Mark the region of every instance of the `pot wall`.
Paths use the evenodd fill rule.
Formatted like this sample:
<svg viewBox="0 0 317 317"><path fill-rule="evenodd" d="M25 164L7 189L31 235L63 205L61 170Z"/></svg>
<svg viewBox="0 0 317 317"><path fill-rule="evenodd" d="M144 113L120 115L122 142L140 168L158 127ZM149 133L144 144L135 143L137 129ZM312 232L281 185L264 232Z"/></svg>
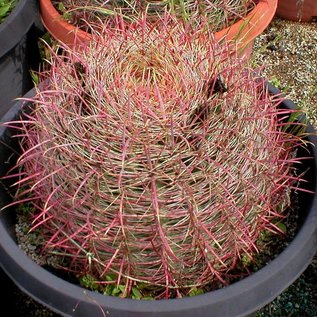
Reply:
<svg viewBox="0 0 317 317"><path fill-rule="evenodd" d="M317 0L279 0L276 12L276 16L289 20L303 22L310 22L317 21Z"/></svg>
<svg viewBox="0 0 317 317"><path fill-rule="evenodd" d="M30 69L37 68L40 58L36 35L37 31L35 25L39 20L37 0L20 0L9 16L0 25L0 113L0 119L14 103L14 98L21 97L33 86Z"/></svg>

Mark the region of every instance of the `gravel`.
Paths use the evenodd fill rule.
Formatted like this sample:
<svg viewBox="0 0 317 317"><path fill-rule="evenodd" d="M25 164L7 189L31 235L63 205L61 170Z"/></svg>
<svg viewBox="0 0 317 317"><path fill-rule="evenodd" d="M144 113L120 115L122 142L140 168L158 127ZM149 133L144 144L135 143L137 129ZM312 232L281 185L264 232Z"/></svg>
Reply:
<svg viewBox="0 0 317 317"><path fill-rule="evenodd" d="M268 27L256 40L254 46L253 61L255 65L264 65L263 73L272 83L283 91L287 97L291 99L306 112L312 124L317 125L317 23L305 23L293 22L275 18Z"/></svg>
<svg viewBox="0 0 317 317"><path fill-rule="evenodd" d="M255 66L264 66L262 73L266 78L305 111L311 123L317 127L317 23L302 23L286 21L276 17L264 32L255 40L252 62ZM285 291L272 302L256 313L256 317L317 317L317 253L310 265L300 277ZM24 294L5 276L0 271L0 283L7 286L2 308L4 312L8 308L12 316L21 317L59 317L59 315L52 312L34 301Z"/></svg>
<svg viewBox="0 0 317 317"><path fill-rule="evenodd" d="M275 18L268 27L256 40L254 46L253 58L252 62L257 66L264 66L262 73L267 79L284 93L286 97L290 99L300 108L304 110L311 123L317 128L317 23L305 23L293 22ZM286 290L273 301L258 312L255 317L317 317L317 253L311 263L301 276Z"/></svg>

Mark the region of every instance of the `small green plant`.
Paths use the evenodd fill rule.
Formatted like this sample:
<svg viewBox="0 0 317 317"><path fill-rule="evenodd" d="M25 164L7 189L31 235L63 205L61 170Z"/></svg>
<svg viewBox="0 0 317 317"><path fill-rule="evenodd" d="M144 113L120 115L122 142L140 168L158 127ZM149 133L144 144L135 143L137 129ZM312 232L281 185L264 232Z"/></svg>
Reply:
<svg viewBox="0 0 317 317"><path fill-rule="evenodd" d="M95 291L99 289L99 287L94 278L94 277L88 274L87 275L81 276L79 278L80 284L86 288Z"/></svg>
<svg viewBox="0 0 317 317"><path fill-rule="evenodd" d="M188 296L191 296L189 297L200 295L204 293L204 290L201 288L194 287L189 291Z"/></svg>
<svg viewBox="0 0 317 317"><path fill-rule="evenodd" d="M2 23L7 16L8 16L15 6L17 2L17 0L0 0L0 23Z"/></svg>

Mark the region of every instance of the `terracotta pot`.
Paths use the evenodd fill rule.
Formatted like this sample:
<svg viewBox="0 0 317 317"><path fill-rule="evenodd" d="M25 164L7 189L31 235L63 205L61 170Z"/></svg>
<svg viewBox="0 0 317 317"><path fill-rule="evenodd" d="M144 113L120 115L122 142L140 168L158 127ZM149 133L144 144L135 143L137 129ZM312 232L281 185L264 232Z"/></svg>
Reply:
<svg viewBox="0 0 317 317"><path fill-rule="evenodd" d="M261 0L248 15L231 26L216 33L215 34L216 39L226 39L232 41L238 41L238 47L244 55L250 56L253 46L254 39L264 31L275 15L278 0ZM39 0L42 21L45 27L54 38L59 41L68 45L72 46L76 43L85 42L91 40L91 35L66 22L55 8L50 0Z"/></svg>
<svg viewBox="0 0 317 317"><path fill-rule="evenodd" d="M276 12L276 16L285 19L294 21L307 22L317 21L317 0L279 0Z"/></svg>

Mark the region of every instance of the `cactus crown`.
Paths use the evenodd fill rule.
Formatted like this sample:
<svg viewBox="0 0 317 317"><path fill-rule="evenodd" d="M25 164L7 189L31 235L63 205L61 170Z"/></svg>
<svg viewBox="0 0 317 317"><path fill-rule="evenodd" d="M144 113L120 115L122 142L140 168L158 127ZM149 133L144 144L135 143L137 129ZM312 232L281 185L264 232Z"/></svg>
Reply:
<svg viewBox="0 0 317 317"><path fill-rule="evenodd" d="M22 170L19 185L21 198L28 194L36 208L32 214L33 228L40 228L45 240L45 250L69 259L66 269L81 273L88 273L101 283L125 284L127 296L135 284L148 285L163 297L183 296L189 289L220 281L225 284L227 275L244 256L251 257L257 250L256 242L262 230L277 230L271 220L281 217L290 200L290 190L297 178L294 174L294 150L301 142L300 138L287 132L285 120L290 111L277 108L279 101L268 94L261 78L254 78L254 73L223 44L219 45L205 28L191 28L175 22L171 17L165 16L158 29L144 19L128 25L121 21L115 30L106 27L78 50L70 50L64 47L65 55L52 54L50 71L41 73L41 85L32 101L35 105L34 111L20 122L23 153L18 162L18 167Z"/></svg>

